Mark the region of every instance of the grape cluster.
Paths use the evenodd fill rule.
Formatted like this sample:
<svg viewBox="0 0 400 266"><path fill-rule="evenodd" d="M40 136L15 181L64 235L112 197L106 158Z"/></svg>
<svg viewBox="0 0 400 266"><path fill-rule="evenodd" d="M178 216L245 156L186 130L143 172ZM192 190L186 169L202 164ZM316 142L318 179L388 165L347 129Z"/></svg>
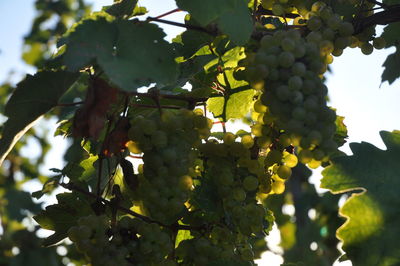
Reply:
<svg viewBox="0 0 400 266"><path fill-rule="evenodd" d="M169 235L160 228L160 226L154 223L147 223L138 219L134 219L124 216L116 225L111 227L109 223L109 218L105 215L100 216L91 215L78 219L78 225L71 227L68 232L68 236L75 244L78 250L86 255L93 266L126 265L176 265L175 262L166 259L167 255L172 251L173 245Z"/></svg>
<svg viewBox="0 0 400 266"><path fill-rule="evenodd" d="M198 110L195 111L181 110L174 112L164 110L161 116L155 115L150 117L136 116L131 119L131 126L128 135L132 142L128 146L133 153L139 153L143 152L143 160L144 164L139 167L139 185L135 193L141 202L145 212L155 220L168 224L174 223L185 209L184 203L188 200L189 194L193 187L193 182L190 169L195 158L195 154L192 148L201 143L201 139L209 136L212 122L207 118Z"/></svg>

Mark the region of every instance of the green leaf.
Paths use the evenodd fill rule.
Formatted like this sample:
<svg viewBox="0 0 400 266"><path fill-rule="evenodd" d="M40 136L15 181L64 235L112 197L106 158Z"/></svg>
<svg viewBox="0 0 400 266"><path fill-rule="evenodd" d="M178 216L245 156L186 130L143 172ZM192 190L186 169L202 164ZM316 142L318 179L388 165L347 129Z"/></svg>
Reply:
<svg viewBox="0 0 400 266"><path fill-rule="evenodd" d="M239 0L194 0L190 1L186 0L176 0L177 6L181 9L188 11L193 18L195 20L200 23L201 26L205 26L214 21L216 21L222 32L230 36L231 40L240 45L246 43L250 37L253 29L253 25L250 13L247 5L247 1Z"/></svg>
<svg viewBox="0 0 400 266"><path fill-rule="evenodd" d="M391 23L386 26L381 36L382 37L385 39L386 43L386 47L389 47L394 45L399 44L400 40L399 36L400 28L400 22L394 22L396 23Z"/></svg>
<svg viewBox="0 0 400 266"><path fill-rule="evenodd" d="M388 56L383 65L385 69L382 74L382 83L386 81L388 81L390 85L391 84L400 76L400 48L398 47L397 46L396 52Z"/></svg>
<svg viewBox="0 0 400 266"><path fill-rule="evenodd" d="M236 0L234 4L236 4L234 8L228 10L221 15L218 21L218 24L222 32L228 35L232 41L238 45L244 45L249 39L253 30L253 22L248 9L246 2L242 0Z"/></svg>
<svg viewBox="0 0 400 266"><path fill-rule="evenodd" d="M5 190L4 198L8 203L6 206L9 220L13 220L22 221L22 219L26 217L26 212L27 210L33 213L40 211L41 208L40 205L34 203L31 198L30 193L23 191L17 189L13 187L7 187Z"/></svg>
<svg viewBox="0 0 400 266"><path fill-rule="evenodd" d="M88 158L83 160L79 163L75 162L69 162L65 168L63 170L63 175L65 175L73 181L88 181L93 177L96 175L96 169L93 164L98 160L98 156L90 154Z"/></svg>
<svg viewBox="0 0 400 266"><path fill-rule="evenodd" d="M334 158L331 165L322 172L323 176L321 187L329 189L334 193L340 193L348 191L362 191L361 193L353 194L347 201L340 210L340 214L348 219L337 231L337 237L343 241L343 249L354 265L400 265L400 244L398 240L400 233L400 212L400 197L398 191L400 184L400 132L389 132L381 131L381 137L388 150L381 150L368 143L354 143L350 144L353 154L352 156Z"/></svg>
<svg viewBox="0 0 400 266"><path fill-rule="evenodd" d="M139 0L120 0L116 2L115 1L113 5L109 6L106 10L107 13L116 17L131 16L133 12L138 1Z"/></svg>
<svg viewBox="0 0 400 266"><path fill-rule="evenodd" d="M163 39L165 34L157 25L148 23L138 23L134 21L118 21L117 28L119 33L114 52L106 57L101 57L99 62L105 72L112 82L126 90L132 90L142 86L147 86L154 82L159 84L160 88L164 85L172 83L176 80L178 69L175 60L174 52L171 45Z"/></svg>
<svg viewBox="0 0 400 266"><path fill-rule="evenodd" d="M225 89L225 96L218 97L214 97L210 98L207 102L207 106L209 110L213 113L215 117L220 117L224 120L227 120L237 118L241 118L247 114L252 106L254 94L254 90L244 81L239 81L234 79L232 70L228 70L230 71L225 71L225 75L219 75L218 80ZM225 76L228 79L225 82Z"/></svg>
<svg viewBox="0 0 400 266"><path fill-rule="evenodd" d="M43 228L48 230L55 231L54 234L45 239L43 243L46 247L47 246L55 244L63 239L67 236L67 232L72 226L76 225L77 221L79 217L86 216L92 213L91 209L90 204L85 198L80 195L73 193L63 193L56 195L58 203L53 205L47 206L45 210L33 217L36 222Z"/></svg>
<svg viewBox="0 0 400 266"><path fill-rule="evenodd" d="M76 71L91 64L95 59L110 80L114 84L125 90L132 91L139 87L150 85L152 83L157 83L161 87L174 82L177 77L178 71L174 53L173 46L164 40L165 34L157 25L145 22L139 22L136 20L121 20L115 21L108 15L96 15L84 20L75 27L66 38L67 49L64 55L64 61L69 70Z"/></svg>
<svg viewBox="0 0 400 266"><path fill-rule="evenodd" d="M192 239L193 237L190 232L190 230L179 230L176 236L175 243L175 248L179 246L180 242L184 240Z"/></svg>
<svg viewBox="0 0 400 266"><path fill-rule="evenodd" d="M16 142L33 126L37 119L57 105L58 101L63 94L75 81L78 78L79 74L62 71L42 71L33 76L29 75L22 81L18 84L16 90L7 103L4 114L9 118L3 126L2 135L0 141L0 166Z"/></svg>
<svg viewBox="0 0 400 266"><path fill-rule="evenodd" d="M233 8L236 0L176 0L176 4L180 9L188 11L193 18L197 21L203 26L205 26L211 22L215 20L221 15L229 9Z"/></svg>
<svg viewBox="0 0 400 266"><path fill-rule="evenodd" d="M346 125L345 126L344 121L345 117L341 116L337 116L335 123L336 125L336 131L334 137L335 142L340 146L344 145L346 142L347 137L348 139L348 133Z"/></svg>
<svg viewBox="0 0 400 266"><path fill-rule="evenodd" d="M117 30L115 26L112 22L114 18L111 16L104 13L98 13L87 18L76 24L68 33L64 38L67 47L63 56L64 62L70 71L77 71L86 66L96 59L99 61L107 59L114 51L114 47L117 36Z"/></svg>

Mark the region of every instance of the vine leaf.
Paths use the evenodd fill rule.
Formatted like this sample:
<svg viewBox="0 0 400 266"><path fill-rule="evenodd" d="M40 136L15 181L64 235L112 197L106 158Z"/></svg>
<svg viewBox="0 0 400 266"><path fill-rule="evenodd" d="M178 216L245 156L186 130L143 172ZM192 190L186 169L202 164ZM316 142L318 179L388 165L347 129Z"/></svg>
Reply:
<svg viewBox="0 0 400 266"><path fill-rule="evenodd" d="M0 141L0 166L16 142L33 126L33 125L41 116L49 111L58 104L58 101L63 94L76 80L80 74L61 71L41 71L33 76L29 75L22 81L18 84L16 89L6 105L4 113L8 118L3 127L2 134Z"/></svg>
<svg viewBox="0 0 400 266"><path fill-rule="evenodd" d="M150 85L152 83L157 83L161 87L165 85L173 83L176 79L178 74L178 69L173 48L173 46L164 40L165 34L157 25L145 22L139 22L136 20L115 20L109 15L99 15L90 17L77 25L64 39L67 46L64 56L64 62L69 70L76 71L87 66L95 60L104 71L112 83L125 90L132 91L139 87Z"/></svg>
<svg viewBox="0 0 400 266"><path fill-rule="evenodd" d="M399 211L400 205L400 197L398 191L400 184L400 131L391 132L381 131L381 137L388 150L381 150L368 143L355 143L349 144L354 155L332 159L332 164L323 171L323 177L321 187L329 189L334 193L342 193L348 191L362 191L351 196L340 210L340 214L348 219L337 231L337 237L343 241L343 250L354 265L400 265L400 243L398 239L400 232L400 215Z"/></svg>
<svg viewBox="0 0 400 266"><path fill-rule="evenodd" d="M43 228L48 230L55 231L52 235L46 238L43 242L43 246L49 246L55 244L63 239L67 237L67 232L72 226L76 225L77 221L79 217L86 216L92 213L91 209L90 204L87 200L80 195L73 193L64 193L56 195L58 203L53 205L47 206L45 210L33 217L36 222Z"/></svg>
<svg viewBox="0 0 400 266"><path fill-rule="evenodd" d="M132 15L138 0L121 0L114 3L114 4L108 7L107 6L106 12L116 17L130 16Z"/></svg>
<svg viewBox="0 0 400 266"><path fill-rule="evenodd" d="M400 70L399 72L400 66L400 48L396 46L396 52L393 53L388 56L385 61L383 65L385 69L382 74L382 83L386 81L388 81L390 85L391 84L400 76Z"/></svg>
<svg viewBox="0 0 400 266"><path fill-rule="evenodd" d="M181 9L188 11L201 26L205 26L215 21L222 32L230 36L232 41L239 45L246 43L251 35L253 28L251 17L246 1L240 0L195 0L191 1L183 0L176 0L177 6Z"/></svg>
<svg viewBox="0 0 400 266"><path fill-rule="evenodd" d="M386 47L389 47L395 45L398 39L398 34L400 31L400 22L396 22L390 24L385 27L383 32L381 36L382 37L385 39L386 43Z"/></svg>

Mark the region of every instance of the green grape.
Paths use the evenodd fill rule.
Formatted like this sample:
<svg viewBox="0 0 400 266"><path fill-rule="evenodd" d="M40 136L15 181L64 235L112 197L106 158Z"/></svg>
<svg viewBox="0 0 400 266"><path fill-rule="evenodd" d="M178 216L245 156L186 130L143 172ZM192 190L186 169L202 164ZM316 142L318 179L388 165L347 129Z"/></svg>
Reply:
<svg viewBox="0 0 400 266"><path fill-rule="evenodd" d="M282 194L285 190L285 183L281 181L274 181L271 186L272 191L276 194Z"/></svg>
<svg viewBox="0 0 400 266"><path fill-rule="evenodd" d="M298 162L298 159L296 155L288 153L288 154L285 155L283 159L284 164L289 167L292 168L296 166Z"/></svg>
<svg viewBox="0 0 400 266"><path fill-rule="evenodd" d="M292 72L293 74L298 76L300 77L304 76L304 75L306 72L306 65L305 67L304 63L300 62L297 62L293 64L292 68Z"/></svg>
<svg viewBox="0 0 400 266"><path fill-rule="evenodd" d="M245 135L241 138L241 142L245 148L249 149L249 148L253 147L254 143L254 141L252 137L250 136L252 135Z"/></svg>
<svg viewBox="0 0 400 266"><path fill-rule="evenodd" d="M281 43L281 46L284 51L286 51L290 52L294 50L296 45L296 44L292 39L288 38L284 38Z"/></svg>
<svg viewBox="0 0 400 266"><path fill-rule="evenodd" d="M339 34L344 37L346 37L351 36L354 32L354 28L352 24L348 22L342 22L339 26L338 31L339 29Z"/></svg>
<svg viewBox="0 0 400 266"><path fill-rule="evenodd" d="M282 5L278 4L274 4L272 7L272 13L277 16L280 16L284 14L284 9Z"/></svg>
<svg viewBox="0 0 400 266"><path fill-rule="evenodd" d="M376 49L382 49L386 47L386 42L384 38L382 37L376 37L378 38L374 38L373 43L373 47Z"/></svg>
<svg viewBox="0 0 400 266"><path fill-rule="evenodd" d="M236 135L230 132L228 132L224 134L223 138L223 142L229 145L235 142L235 140L237 137Z"/></svg>
<svg viewBox="0 0 400 266"><path fill-rule="evenodd" d="M271 166L276 163L280 163L282 158L282 153L280 151L276 150L270 150L265 159L265 163L267 166Z"/></svg>
<svg viewBox="0 0 400 266"><path fill-rule="evenodd" d="M258 179L256 177L252 176L246 176L243 181L243 188L247 191L253 191L257 189L259 184Z"/></svg>
<svg viewBox="0 0 400 266"><path fill-rule="evenodd" d="M269 148L270 144L271 146L272 141L270 137L268 136L262 136L258 138L257 139L257 143L260 148L265 149Z"/></svg>
<svg viewBox="0 0 400 266"><path fill-rule="evenodd" d="M159 148L163 148L167 146L168 140L167 136L164 131L157 131L151 136L151 140L153 144L153 145Z"/></svg>
<svg viewBox="0 0 400 266"><path fill-rule="evenodd" d="M330 16L328 20L326 22L328 26L329 27L333 30L335 30L340 29L338 28L342 25L342 21L341 19L338 15L334 14L335 15Z"/></svg>
<svg viewBox="0 0 400 266"><path fill-rule="evenodd" d="M365 44L364 42L361 46L361 50L363 54L368 55L372 53L373 51L373 45L367 42Z"/></svg>
<svg viewBox="0 0 400 266"><path fill-rule="evenodd" d="M285 67L287 68L292 66L295 60L295 58L293 54L289 52L282 52L279 56L279 62L280 66Z"/></svg>
<svg viewBox="0 0 400 266"><path fill-rule="evenodd" d="M294 76L290 77L288 81L288 85L291 90L300 90L303 84L303 81L301 77L297 76Z"/></svg>
<svg viewBox="0 0 400 266"><path fill-rule="evenodd" d="M289 147L287 146L291 145L291 139L289 135L287 134L282 134L279 138L279 143L281 143L283 147Z"/></svg>
<svg viewBox="0 0 400 266"><path fill-rule="evenodd" d="M291 168L289 166L285 165L280 165L277 170L277 175L282 179L287 179L291 176L292 172Z"/></svg>
<svg viewBox="0 0 400 266"><path fill-rule="evenodd" d="M245 200L246 198L246 193L243 189L239 188L235 188L232 192L233 198L238 201L241 202Z"/></svg>
<svg viewBox="0 0 400 266"><path fill-rule="evenodd" d="M312 31L317 31L321 28L322 24L321 19L315 16L313 17L311 17L307 22L307 27Z"/></svg>
<svg viewBox="0 0 400 266"><path fill-rule="evenodd" d="M263 135L263 126L260 124L256 124L252 126L251 129L252 134L256 136L257 137L262 137Z"/></svg>

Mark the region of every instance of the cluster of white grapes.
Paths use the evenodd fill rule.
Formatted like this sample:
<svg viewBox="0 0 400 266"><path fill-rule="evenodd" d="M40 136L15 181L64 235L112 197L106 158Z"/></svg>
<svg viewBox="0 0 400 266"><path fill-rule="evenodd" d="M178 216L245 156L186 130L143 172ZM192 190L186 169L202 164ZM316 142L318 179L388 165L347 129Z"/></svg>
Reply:
<svg viewBox="0 0 400 266"><path fill-rule="evenodd" d="M143 153L143 164L139 166L138 187L134 193L140 202L144 212L152 218L163 223L168 224L176 222L182 212L186 211L185 202L188 200L190 191L193 189L193 182L190 170L196 157L193 148L201 143L201 139L209 136L212 125L212 121L204 116L200 110L195 111L183 110L173 111L163 110L162 115L154 114L153 116L145 117L138 115L131 119L131 127L128 134L130 141L128 147L132 153L139 154Z"/></svg>
<svg viewBox="0 0 400 266"><path fill-rule="evenodd" d="M147 223L135 218L130 218L125 216L115 225L111 227L109 223L109 218L105 215L98 216L92 215L81 217L78 221L78 225L71 227L68 232L69 239L74 242L78 250L84 254L93 266L126 265L162 265L169 266L176 265L174 261L165 259L168 254L173 250L174 246L168 233L164 232L160 226L154 223Z"/></svg>

